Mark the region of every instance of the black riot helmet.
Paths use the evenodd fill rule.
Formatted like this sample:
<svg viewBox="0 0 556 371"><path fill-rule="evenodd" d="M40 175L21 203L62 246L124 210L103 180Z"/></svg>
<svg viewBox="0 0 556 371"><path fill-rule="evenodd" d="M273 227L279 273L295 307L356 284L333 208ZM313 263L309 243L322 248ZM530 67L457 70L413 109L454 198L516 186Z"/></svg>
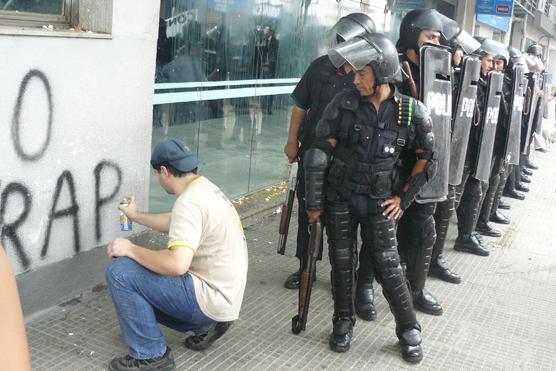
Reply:
<svg viewBox="0 0 556 371"><path fill-rule="evenodd" d="M534 45L529 46L528 50L527 48L527 53L536 56L542 56L543 52L543 49L541 45L537 44L532 44Z"/></svg>
<svg viewBox="0 0 556 371"><path fill-rule="evenodd" d="M438 14L443 23L443 26L441 34L441 44L448 46L454 49L460 47L465 54L472 54L480 48L480 43L464 30L460 27L458 23L442 14Z"/></svg>
<svg viewBox="0 0 556 371"><path fill-rule="evenodd" d="M351 40L355 37L368 33L372 33L376 32L376 25L367 13L354 12L340 18L328 33L329 42L329 46L333 47L338 43Z"/></svg>
<svg viewBox="0 0 556 371"><path fill-rule="evenodd" d="M439 31L442 35L443 29L443 20L440 13L434 9L414 9L406 14L402 20L400 25L399 38L397 45L400 52L403 52L407 49L414 49L418 54L419 50L418 41L421 31L430 30Z"/></svg>
<svg viewBox="0 0 556 371"><path fill-rule="evenodd" d="M401 71L396 47L385 35L377 33L368 33L346 42L338 44L335 48L330 49L328 53L331 62L337 67L347 63L357 70L364 68L367 64L371 66L375 75L376 85L401 82Z"/></svg>
<svg viewBox="0 0 556 371"><path fill-rule="evenodd" d="M506 72L511 73L516 66L522 66L524 69L524 73L528 73L528 67L525 61L525 59L522 53L519 49L510 46L508 47L509 57L509 61L506 68Z"/></svg>
<svg viewBox="0 0 556 371"><path fill-rule="evenodd" d="M494 59L499 60L504 60L507 66L509 62L509 52L506 45L494 40L478 36L473 37L482 44L481 45L478 52L481 57L487 54L492 55Z"/></svg>

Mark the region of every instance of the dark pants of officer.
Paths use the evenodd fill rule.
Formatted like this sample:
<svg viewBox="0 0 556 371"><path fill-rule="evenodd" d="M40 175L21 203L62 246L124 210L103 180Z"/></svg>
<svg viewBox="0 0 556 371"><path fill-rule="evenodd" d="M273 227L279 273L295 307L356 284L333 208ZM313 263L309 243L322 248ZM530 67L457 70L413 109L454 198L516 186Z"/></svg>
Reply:
<svg viewBox="0 0 556 371"><path fill-rule="evenodd" d="M513 166L506 163L502 168L500 175L500 179L498 187L495 194L490 214L490 218L494 216L498 210L499 204L504 190L511 171L513 170Z"/></svg>
<svg viewBox="0 0 556 371"><path fill-rule="evenodd" d="M455 210L455 198L456 186L449 185L447 198L445 201L437 203L436 210L434 215L436 235L436 239L433 248L431 260L435 260L442 255L448 230L450 220Z"/></svg>
<svg viewBox="0 0 556 371"><path fill-rule="evenodd" d="M488 184L480 181L471 176L471 165L466 162L464 169L462 183L456 187L455 209L458 220L458 237L469 237L474 230L477 222L481 205L482 196L487 190Z"/></svg>
<svg viewBox="0 0 556 371"><path fill-rule="evenodd" d="M432 250L436 239L435 221L433 216L435 212L436 203L431 203L421 204L414 202L404 213L399 222L397 234L399 245L399 249L402 260L406 266L406 275L412 291L415 294L420 293L424 288L430 264Z"/></svg>
<svg viewBox="0 0 556 371"><path fill-rule="evenodd" d="M356 225L360 224L362 245L360 259L366 263L360 266L370 266L374 268L374 273L377 280L382 285L384 296L388 301L396 322L396 332L399 338L404 331L414 328L420 329L413 307L411 297L401 265L397 247L395 222L382 215L383 209L378 205L383 201L376 201L371 207L372 212L367 217L355 219L350 212L348 204L341 202L331 202L327 203L326 231L328 236L329 256L332 268L332 280L334 303L334 321L351 319L354 323L353 293L354 273L354 266L356 259L355 236L354 229ZM360 269L359 274L366 277L369 272Z"/></svg>
<svg viewBox="0 0 556 371"><path fill-rule="evenodd" d="M310 237L309 232L309 228L308 218L305 201L305 173L302 165L304 160L300 159L299 162L297 177L298 181L296 192L298 203L298 220L297 241L296 252L295 256L300 260L300 268L304 268L308 259L308 246ZM321 239L321 244L319 249L318 260L322 259L323 244Z"/></svg>
<svg viewBox="0 0 556 371"><path fill-rule="evenodd" d="M480 213L478 221L484 225L489 222L492 213L494 201L500 184L501 175L504 171L505 162L503 156L499 153L493 153L493 157L491 167L491 171L489 179L488 188L486 192L483 196L483 199Z"/></svg>

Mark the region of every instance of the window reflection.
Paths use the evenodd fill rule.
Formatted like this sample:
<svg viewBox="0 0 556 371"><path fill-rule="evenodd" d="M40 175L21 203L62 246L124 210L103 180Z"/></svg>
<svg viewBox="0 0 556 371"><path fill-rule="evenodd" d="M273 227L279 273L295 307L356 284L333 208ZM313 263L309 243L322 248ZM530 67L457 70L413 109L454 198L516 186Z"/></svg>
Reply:
<svg viewBox="0 0 556 371"><path fill-rule="evenodd" d="M336 21L338 10L337 2L305 2L302 8L299 0L162 0L160 12L153 125L153 145L166 136L179 137L204 160L203 172L217 183L231 197L240 196L276 183L285 176L287 160L282 151L286 140L292 103L289 96L298 80L313 59L325 52L322 46L326 30ZM162 209L166 201L153 184L151 191L152 210Z"/></svg>

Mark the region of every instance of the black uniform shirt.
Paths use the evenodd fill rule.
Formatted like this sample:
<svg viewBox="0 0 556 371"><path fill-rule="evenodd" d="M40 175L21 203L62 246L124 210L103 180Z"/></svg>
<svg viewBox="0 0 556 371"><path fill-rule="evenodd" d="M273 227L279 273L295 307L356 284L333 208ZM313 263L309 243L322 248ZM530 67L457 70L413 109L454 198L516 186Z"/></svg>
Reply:
<svg viewBox="0 0 556 371"><path fill-rule="evenodd" d="M325 108L335 95L344 89L349 87L353 87L353 81L354 77L353 73L346 74L342 68L336 69L329 60L328 56L324 55L314 60L304 74L291 95L297 107L307 111L307 115L303 123L298 136L301 146L301 152L310 147L314 140L315 136L315 129L316 125L320 119Z"/></svg>

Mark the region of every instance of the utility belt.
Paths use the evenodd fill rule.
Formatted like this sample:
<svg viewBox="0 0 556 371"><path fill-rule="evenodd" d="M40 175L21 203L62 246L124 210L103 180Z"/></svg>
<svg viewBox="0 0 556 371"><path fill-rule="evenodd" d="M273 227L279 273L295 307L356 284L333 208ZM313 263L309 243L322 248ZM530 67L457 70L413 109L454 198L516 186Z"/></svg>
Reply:
<svg viewBox="0 0 556 371"><path fill-rule="evenodd" d="M340 198L346 201L350 199L352 194L365 195L372 199L381 200L390 198L397 182L398 174L396 167L396 163L391 160L386 160L370 164L354 160L350 161L346 161L336 156L332 160L328 173L328 187L327 198L330 200Z"/></svg>

